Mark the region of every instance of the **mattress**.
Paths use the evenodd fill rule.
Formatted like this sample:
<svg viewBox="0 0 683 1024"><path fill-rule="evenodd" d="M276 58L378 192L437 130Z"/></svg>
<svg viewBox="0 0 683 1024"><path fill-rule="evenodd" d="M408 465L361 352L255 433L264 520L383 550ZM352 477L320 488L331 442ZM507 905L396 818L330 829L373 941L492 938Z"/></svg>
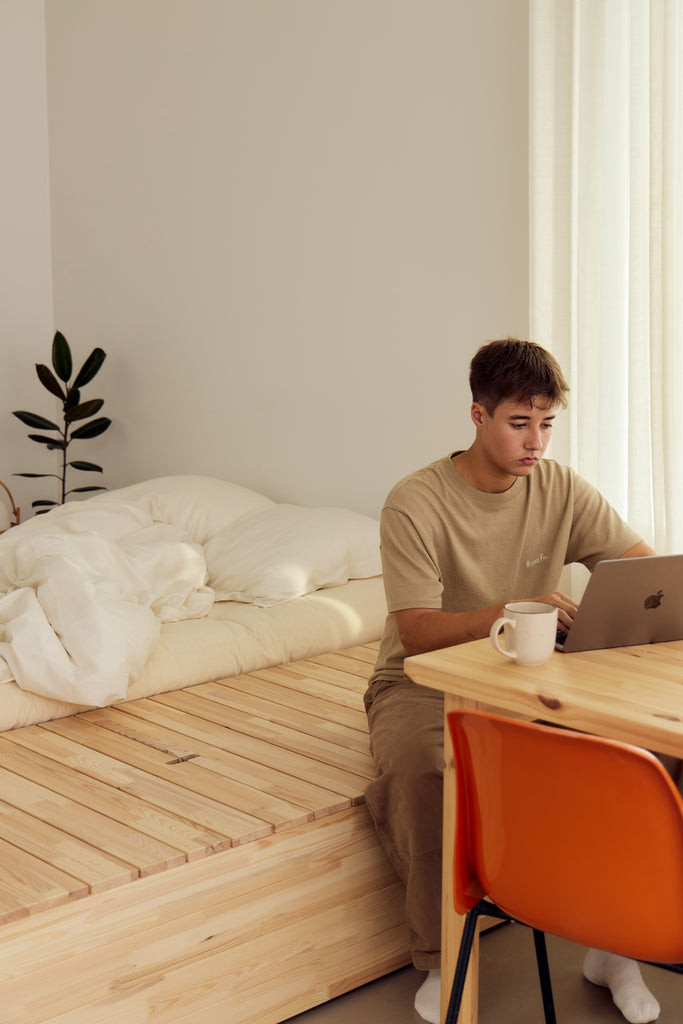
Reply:
<svg viewBox="0 0 683 1024"><path fill-rule="evenodd" d="M215 680L378 640L382 632L386 610L382 578L352 580L341 586L317 591L271 608L262 608L232 601L215 603L206 618L162 623L160 639L138 678L131 685L126 700L133 700L196 684ZM87 710L88 706L53 700L22 689L13 680L0 684L0 731L36 724Z"/></svg>
<svg viewBox="0 0 683 1024"><path fill-rule="evenodd" d="M36 679L22 686L6 672L0 679L0 732L36 724L106 704L131 700L379 640L387 613L375 521L345 510L309 509L281 505L231 484L203 477L162 478L81 503L82 508L58 510L52 517L47 541L57 576L46 573L42 589L58 591L54 614L38 620L50 643L64 640L65 622L78 634L79 615L62 600L53 579L60 580L61 562L55 562L54 545L60 548L60 558L73 569L73 548L103 540L94 533L104 513L108 527L133 513L149 532L175 530L187 541L178 548L161 548L162 563L168 550L179 551L184 563L189 556L194 576L179 596L176 592L177 564L164 585L163 610L147 635L149 650L114 698L81 703L59 688L41 691ZM17 571L18 553L28 550L37 566L46 562L37 556L47 527L33 520L10 539L3 536L0 546L0 578L5 574L5 594L0 596L0 611L20 606L19 597L41 598L41 588L23 578L9 579ZM7 622L0 617L0 646L7 659L18 654L12 645L12 628L19 638L19 623L7 614ZM111 581L100 582L100 571L87 584L106 612L111 603ZM126 613L141 613L138 589L123 602ZM24 656L29 659L32 630L24 628ZM49 655L42 657L45 672L51 667ZM90 642L87 658L100 647ZM152 547L143 547L145 565ZM85 634L75 646L87 647ZM113 639L127 634L123 625ZM112 660L111 636L106 655ZM120 555L117 536L113 550ZM68 660L73 662L73 639Z"/></svg>

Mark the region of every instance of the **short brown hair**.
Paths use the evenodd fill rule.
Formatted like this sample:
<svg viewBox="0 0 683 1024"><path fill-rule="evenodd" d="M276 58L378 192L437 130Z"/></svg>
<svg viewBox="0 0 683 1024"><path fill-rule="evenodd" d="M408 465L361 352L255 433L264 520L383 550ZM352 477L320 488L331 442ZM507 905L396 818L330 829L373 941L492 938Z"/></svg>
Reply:
<svg viewBox="0 0 683 1024"><path fill-rule="evenodd" d="M479 348L471 362L469 379L473 401L481 403L491 416L501 401L512 399L521 402L532 401L537 397L546 399L549 407L567 407L566 393L569 388L558 362L548 351L535 343L509 337L503 340L492 341Z"/></svg>

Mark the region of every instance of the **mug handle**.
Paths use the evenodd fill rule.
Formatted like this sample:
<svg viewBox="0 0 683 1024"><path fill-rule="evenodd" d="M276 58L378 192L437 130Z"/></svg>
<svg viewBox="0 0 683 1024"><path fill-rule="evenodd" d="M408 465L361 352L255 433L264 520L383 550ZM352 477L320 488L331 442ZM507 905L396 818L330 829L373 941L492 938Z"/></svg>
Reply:
<svg viewBox="0 0 683 1024"><path fill-rule="evenodd" d="M496 620L492 626L490 632L490 639L493 646L499 653L513 660L516 656L516 652L507 650L500 646L499 639L499 634L504 625L509 624L513 630L515 626L514 620L505 617L501 617Z"/></svg>

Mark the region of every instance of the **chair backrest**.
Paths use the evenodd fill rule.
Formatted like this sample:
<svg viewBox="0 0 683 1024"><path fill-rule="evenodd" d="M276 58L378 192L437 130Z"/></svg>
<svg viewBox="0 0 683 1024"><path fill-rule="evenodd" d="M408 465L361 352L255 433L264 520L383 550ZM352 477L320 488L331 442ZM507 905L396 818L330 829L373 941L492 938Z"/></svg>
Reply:
<svg viewBox="0 0 683 1024"><path fill-rule="evenodd" d="M478 711L456 711L448 716L455 754L457 789L454 900L457 912L466 913L485 893L506 912L535 927L579 943L639 959L670 963L683 962L683 801L661 763L649 752L630 745L562 729L508 719Z"/></svg>

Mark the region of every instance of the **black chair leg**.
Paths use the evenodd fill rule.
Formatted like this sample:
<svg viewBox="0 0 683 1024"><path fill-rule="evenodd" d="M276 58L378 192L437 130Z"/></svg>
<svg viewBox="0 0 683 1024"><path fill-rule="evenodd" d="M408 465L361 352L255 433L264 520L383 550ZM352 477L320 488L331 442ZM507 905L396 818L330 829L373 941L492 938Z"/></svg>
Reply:
<svg viewBox="0 0 683 1024"><path fill-rule="evenodd" d="M546 1024L556 1024L556 1019L546 944L544 932L533 929L534 942L544 1011Z"/></svg>
<svg viewBox="0 0 683 1024"><path fill-rule="evenodd" d="M456 1024L458 1018L473 944L478 920L478 907L474 907L466 916L449 1002L446 1020L446 1024Z"/></svg>

